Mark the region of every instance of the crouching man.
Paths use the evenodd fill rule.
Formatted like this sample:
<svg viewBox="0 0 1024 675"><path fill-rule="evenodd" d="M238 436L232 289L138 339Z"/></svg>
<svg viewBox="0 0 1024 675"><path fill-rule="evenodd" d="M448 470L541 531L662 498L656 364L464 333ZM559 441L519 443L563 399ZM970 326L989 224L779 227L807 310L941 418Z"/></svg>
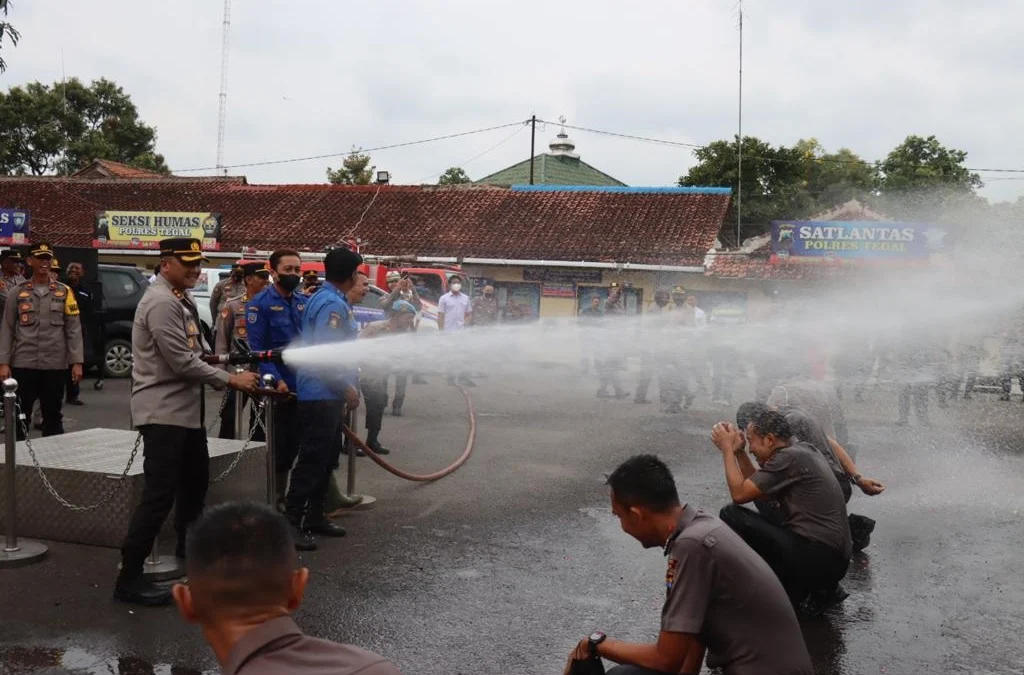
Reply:
<svg viewBox="0 0 1024 675"><path fill-rule="evenodd" d="M226 503L209 509L189 531L187 543L187 585L179 584L172 589L175 601L184 619L200 626L225 675L325 675L329 674L400 675L398 668L385 658L357 647L305 636L291 617L301 603L309 577L309 569L297 567L294 541L287 520L269 507L253 503Z"/></svg>
<svg viewBox="0 0 1024 675"><path fill-rule="evenodd" d="M777 575L795 608L807 601L804 610L814 616L847 597L839 583L846 573L853 552L844 495L825 459L809 443L792 441L793 432L785 417L777 411L764 411L748 424L745 435L735 426L723 421L712 428L712 440L722 453L727 484L734 503L723 508L719 516L763 558ZM776 500L782 513L782 524L740 505L767 498ZM748 444L760 467L756 470L744 448Z"/></svg>
<svg viewBox="0 0 1024 675"><path fill-rule="evenodd" d="M582 640L570 656L565 673L572 673L574 662L599 657L622 664L610 671L610 675L699 674L706 650L708 668L720 668L724 675L810 675L814 670L793 609L777 577L762 558L716 517L680 502L672 474L664 463L652 455L637 455L624 462L608 478L613 513L619 518L622 530L639 541L644 548L663 548L667 561L666 583L667 595L661 614L661 631L656 642L643 644L624 642L597 632Z"/></svg>

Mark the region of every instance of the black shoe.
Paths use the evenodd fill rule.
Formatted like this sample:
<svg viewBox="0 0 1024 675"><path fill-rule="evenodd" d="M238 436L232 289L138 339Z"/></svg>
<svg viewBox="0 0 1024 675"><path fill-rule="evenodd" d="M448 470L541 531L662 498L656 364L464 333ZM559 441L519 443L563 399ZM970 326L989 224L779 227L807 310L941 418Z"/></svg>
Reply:
<svg viewBox="0 0 1024 675"><path fill-rule="evenodd" d="M84 402L77 398L75 399L71 399L64 402L68 405L81 406L85 405Z"/></svg>
<svg viewBox="0 0 1024 675"><path fill-rule="evenodd" d="M965 392L963 397L965 401L966 400L971 400L972 398L971 393L969 392Z"/></svg>
<svg viewBox="0 0 1024 675"><path fill-rule="evenodd" d="M365 453L358 445L355 449L355 457L364 457ZM349 453L348 445L347 444L342 447L341 454L347 456Z"/></svg>
<svg viewBox="0 0 1024 675"><path fill-rule="evenodd" d="M401 406L397 406L392 408L392 412L391 414L396 417L400 417L403 415L402 408Z"/></svg>
<svg viewBox="0 0 1024 675"><path fill-rule="evenodd" d="M321 514L319 518L313 519L307 518L303 525L303 530L308 533L331 537L342 537L346 535L346 531L343 527L332 522Z"/></svg>
<svg viewBox="0 0 1024 675"><path fill-rule="evenodd" d="M813 592L800 604L799 613L806 618L814 618L819 617L830 609L842 603L849 595L841 585L837 584L832 588L828 589L821 589Z"/></svg>
<svg viewBox="0 0 1024 675"><path fill-rule="evenodd" d="M999 398L1000 401L1009 401L1010 399L1010 394L1006 393L1003 393Z"/></svg>
<svg viewBox="0 0 1024 675"><path fill-rule="evenodd" d="M289 526L296 551L312 551L317 550L318 546L313 539L296 524L301 521L301 517L294 514L287 514L287 518L289 522Z"/></svg>
<svg viewBox="0 0 1024 675"><path fill-rule="evenodd" d="M641 398L634 398L634 403L639 404L649 404L652 402L651 401L643 397L639 397Z"/></svg>
<svg viewBox="0 0 1024 675"><path fill-rule="evenodd" d="M848 520L854 552L863 551L870 543L870 537L876 525L876 521L870 518L856 514L849 514Z"/></svg>
<svg viewBox="0 0 1024 675"><path fill-rule="evenodd" d="M376 454L381 455L386 455L390 454L391 450L382 446L378 443L367 443L368 447Z"/></svg>
<svg viewBox="0 0 1024 675"><path fill-rule="evenodd" d="M604 389L600 389L597 393L597 398L602 399L611 398L611 395Z"/></svg>
<svg viewBox="0 0 1024 675"><path fill-rule="evenodd" d="M158 586L140 575L136 577L119 577L115 585L114 598L119 601L125 603L153 607L169 605L173 599L170 589Z"/></svg>

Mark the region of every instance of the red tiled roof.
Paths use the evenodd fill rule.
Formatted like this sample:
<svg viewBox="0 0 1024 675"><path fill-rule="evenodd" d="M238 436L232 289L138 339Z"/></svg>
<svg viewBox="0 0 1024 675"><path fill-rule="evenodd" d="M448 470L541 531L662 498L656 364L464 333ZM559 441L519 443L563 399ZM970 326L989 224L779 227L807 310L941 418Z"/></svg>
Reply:
<svg viewBox="0 0 1024 675"><path fill-rule="evenodd" d="M705 275L719 278L761 280L822 280L848 276L855 273L853 265L829 264L821 262L798 262L772 263L767 255L725 252L721 252L714 255L705 271Z"/></svg>
<svg viewBox="0 0 1024 675"><path fill-rule="evenodd" d="M364 241L363 250L377 255L619 262L677 265L701 265L706 252L711 248L730 204L728 194L583 191L524 192L499 188L374 186L294 185L248 185L243 178L224 178L157 180L21 178L0 178L0 206L24 208L30 212L33 238L45 238L55 245L90 246L95 212L108 209L151 211L192 211L222 213L222 249L236 251L247 245L266 250L286 246L316 252L350 234Z"/></svg>
<svg viewBox="0 0 1024 675"><path fill-rule="evenodd" d="M142 178L170 178L162 174L134 167L118 162L102 159L96 159L91 163L75 172L72 177L84 178L105 177L125 179Z"/></svg>

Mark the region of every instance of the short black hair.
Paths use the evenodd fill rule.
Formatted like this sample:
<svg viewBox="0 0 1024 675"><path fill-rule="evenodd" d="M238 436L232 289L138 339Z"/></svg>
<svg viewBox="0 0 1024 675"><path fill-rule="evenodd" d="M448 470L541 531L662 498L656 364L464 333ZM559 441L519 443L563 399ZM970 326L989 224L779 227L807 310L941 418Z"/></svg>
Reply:
<svg viewBox="0 0 1024 675"><path fill-rule="evenodd" d="M290 249L280 249L273 252L269 259L270 268L276 271L281 258L292 256L300 258L301 262L301 256L297 251Z"/></svg>
<svg viewBox="0 0 1024 675"><path fill-rule="evenodd" d="M763 437L770 434L783 441L788 441L793 435L791 427L783 414L773 410L767 410L760 414L751 421L753 425L753 429L759 436Z"/></svg>
<svg viewBox="0 0 1024 675"><path fill-rule="evenodd" d="M741 431L746 429L749 423L757 418L763 413L771 410L765 403L754 401L744 403L737 409L736 416L736 425Z"/></svg>
<svg viewBox="0 0 1024 675"><path fill-rule="evenodd" d="M329 251L324 258L325 274L327 281L334 283L342 283L351 279L359 266L364 262L361 255L347 248L336 248Z"/></svg>
<svg viewBox="0 0 1024 675"><path fill-rule="evenodd" d="M228 502L209 508L189 529L186 542L187 570L189 579L210 590L206 601L218 609L259 607L279 603L289 592L292 574L296 566L294 543L287 520L268 506L253 502Z"/></svg>
<svg viewBox="0 0 1024 675"><path fill-rule="evenodd" d="M663 512L680 505L677 489L671 471L656 455L640 454L632 457L621 463L607 479L606 484L611 487L616 500L627 507L642 506L657 512Z"/></svg>

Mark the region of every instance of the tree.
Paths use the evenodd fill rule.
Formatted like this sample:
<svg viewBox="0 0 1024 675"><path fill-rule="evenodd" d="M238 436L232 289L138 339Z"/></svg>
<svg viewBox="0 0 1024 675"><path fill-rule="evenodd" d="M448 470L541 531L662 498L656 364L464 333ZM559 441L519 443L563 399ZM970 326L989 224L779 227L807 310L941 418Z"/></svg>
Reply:
<svg viewBox="0 0 1024 675"><path fill-rule="evenodd" d="M331 184L352 185L366 185L372 183L375 167L370 165L371 159L369 155L361 154L358 149L353 149L351 153L343 159L342 167L335 170L327 167L327 179Z"/></svg>
<svg viewBox="0 0 1024 675"><path fill-rule="evenodd" d="M0 173L11 175L41 175L52 173L69 174L96 159L107 159L162 173L170 173L163 157L155 152L156 130L140 121L135 105L121 87L106 79L97 80L87 87L76 78L49 86L36 82L0 94Z"/></svg>
<svg viewBox="0 0 1024 675"><path fill-rule="evenodd" d="M0 21L0 46L1 48L5 37L9 40L12 46L17 46L21 34L9 23L5 21ZM0 11L6 17L10 6L10 0L0 0ZM0 72L4 72L7 65L3 58L0 56Z"/></svg>
<svg viewBox="0 0 1024 675"><path fill-rule="evenodd" d="M914 218L933 219L952 212L963 212L978 208L984 200L975 193L983 184L978 174L970 172L964 165L967 155L965 151L947 148L933 136L925 137L910 135L878 164L878 208L896 217L907 219Z"/></svg>
<svg viewBox="0 0 1024 675"><path fill-rule="evenodd" d="M441 176L438 182L438 185L454 185L471 183L472 179L468 175L461 167L450 167Z"/></svg>
<svg viewBox="0 0 1024 675"><path fill-rule="evenodd" d="M800 139L794 146L802 159L804 178L804 189L807 195L810 209L814 212L823 211L853 199L864 200L870 196L876 184L877 172L875 166L861 158L850 149L842 148L833 153L826 152L816 138Z"/></svg>

